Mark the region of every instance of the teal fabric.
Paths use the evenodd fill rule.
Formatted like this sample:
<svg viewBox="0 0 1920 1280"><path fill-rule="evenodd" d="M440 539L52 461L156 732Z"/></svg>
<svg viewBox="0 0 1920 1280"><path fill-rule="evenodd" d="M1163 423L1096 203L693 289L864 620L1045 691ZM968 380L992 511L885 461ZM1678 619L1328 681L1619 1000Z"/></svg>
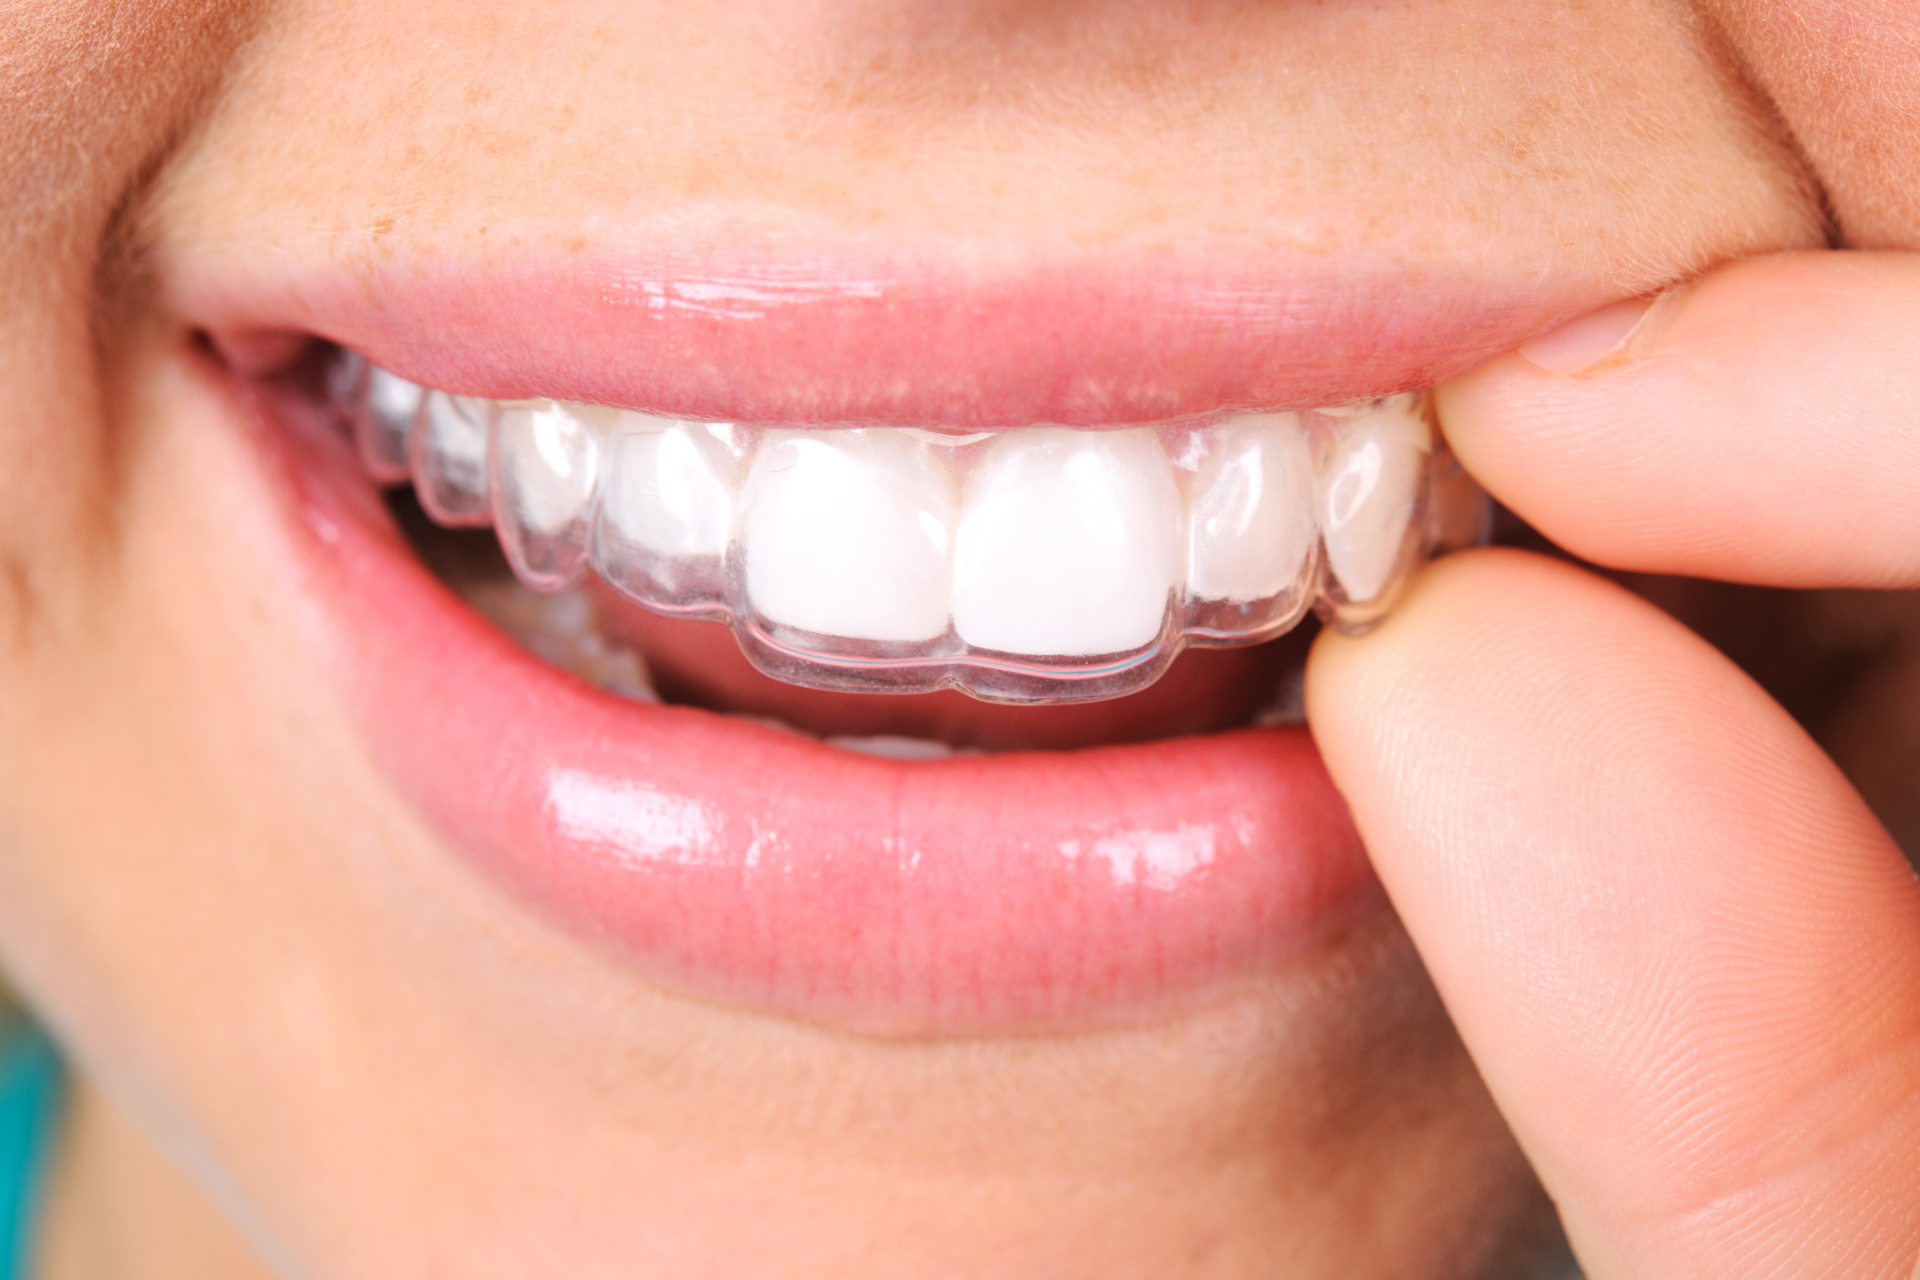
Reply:
<svg viewBox="0 0 1920 1280"><path fill-rule="evenodd" d="M64 1078L57 1052L42 1032L26 1023L0 1028L0 1280L25 1280L29 1273L43 1167L59 1115Z"/></svg>

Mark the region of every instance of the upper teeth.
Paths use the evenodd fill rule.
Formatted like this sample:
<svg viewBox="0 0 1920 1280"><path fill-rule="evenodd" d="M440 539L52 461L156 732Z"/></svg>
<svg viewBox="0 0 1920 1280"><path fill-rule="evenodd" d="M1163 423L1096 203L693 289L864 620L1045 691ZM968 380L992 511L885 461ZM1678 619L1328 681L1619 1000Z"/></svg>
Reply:
<svg viewBox="0 0 1920 1280"><path fill-rule="evenodd" d="M1316 600L1338 620L1376 617L1421 546L1417 518L1428 486L1432 440L1423 398L1406 395L1307 413L1254 413L1096 432L1045 426L963 436L905 428L783 429L674 420L636 412L550 401L488 401L422 390L350 355L335 385L370 471L383 481L411 477L427 512L445 524L494 523L511 565L528 585L555 590L591 565L621 592L660 611L730 616L751 658L776 675L825 687L914 690L954 684L986 697L1031 700L1113 696L1153 680L1187 636L1207 644L1260 640L1290 627Z"/></svg>
<svg viewBox="0 0 1920 1280"><path fill-rule="evenodd" d="M780 627L855 640L920 644L939 640L950 627L953 530L958 505L953 477L933 449L896 431L774 432L761 439L742 491L739 537L747 598L757 614Z"/></svg>
<svg viewBox="0 0 1920 1280"><path fill-rule="evenodd" d="M1092 432L1040 428L1008 432L990 445L967 481L953 559L955 631L972 648L1036 655L1084 656L1134 651L1160 640L1180 584L1184 515L1180 493L1163 446L1151 429Z"/></svg>

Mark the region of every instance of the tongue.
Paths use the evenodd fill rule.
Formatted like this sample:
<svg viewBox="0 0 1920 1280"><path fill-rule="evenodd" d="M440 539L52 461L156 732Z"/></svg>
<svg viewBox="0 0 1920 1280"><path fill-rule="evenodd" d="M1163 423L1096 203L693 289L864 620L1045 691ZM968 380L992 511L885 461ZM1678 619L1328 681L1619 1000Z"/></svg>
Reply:
<svg viewBox="0 0 1920 1280"><path fill-rule="evenodd" d="M986 703L952 691L906 695L830 693L787 684L760 673L744 657L728 628L708 622L671 620L645 611L597 582L594 586L602 627L610 638L626 642L646 654L658 691L665 701L732 713L773 717L817 736L899 737L936 740L957 747L990 750L1054 750L1166 738L1245 726L1274 701L1303 660L1315 627L1303 626L1274 641L1246 648L1186 651L1160 680L1139 693L1103 702L1014 706Z"/></svg>

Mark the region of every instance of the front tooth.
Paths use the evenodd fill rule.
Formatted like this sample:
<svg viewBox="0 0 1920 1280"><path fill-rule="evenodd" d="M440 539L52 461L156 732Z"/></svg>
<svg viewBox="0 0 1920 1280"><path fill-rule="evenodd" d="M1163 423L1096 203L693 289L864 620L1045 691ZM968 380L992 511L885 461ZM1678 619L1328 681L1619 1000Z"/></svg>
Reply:
<svg viewBox="0 0 1920 1280"><path fill-rule="evenodd" d="M427 513L442 525L485 525L489 515L486 419L490 403L477 397L455 396L434 389L423 396L409 435L410 464L417 494Z"/></svg>
<svg viewBox="0 0 1920 1280"><path fill-rule="evenodd" d="M1383 590L1397 566L1417 502L1419 486L1431 440L1430 430L1409 399L1397 398L1339 423L1320 483L1320 515L1328 562L1348 601L1358 604L1372 601Z"/></svg>
<svg viewBox="0 0 1920 1280"><path fill-rule="evenodd" d="M1183 512L1171 467L1155 433L1143 429L1097 432L1044 428L1010 432L992 446L967 482L956 539L953 590L954 626L963 640L977 648L1030 655L1080 656L1134 651L1160 636L1171 592L1178 585Z"/></svg>
<svg viewBox="0 0 1920 1280"><path fill-rule="evenodd" d="M1188 545L1188 591L1195 598L1242 603L1271 599L1294 588L1301 576L1315 536L1313 472L1310 445L1295 413L1247 415L1231 421L1211 434L1206 458L1193 482Z"/></svg>
<svg viewBox="0 0 1920 1280"><path fill-rule="evenodd" d="M745 592L754 611L774 623L818 634L864 640L910 643L937 639L948 629L951 538L955 503L951 476L922 442L888 429L770 433L756 453L742 497L741 533Z"/></svg>
<svg viewBox="0 0 1920 1280"><path fill-rule="evenodd" d="M605 430L617 411L548 401L526 401L501 404L493 409L490 445L494 521L507 558L521 580L538 589L555 590L571 581L586 562L592 526L594 496Z"/></svg>

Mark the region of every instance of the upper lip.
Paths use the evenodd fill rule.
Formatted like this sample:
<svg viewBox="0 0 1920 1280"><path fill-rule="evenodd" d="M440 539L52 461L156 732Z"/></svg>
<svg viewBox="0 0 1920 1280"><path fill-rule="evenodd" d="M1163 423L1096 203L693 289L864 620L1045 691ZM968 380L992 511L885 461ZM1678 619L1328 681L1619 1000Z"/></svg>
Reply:
<svg viewBox="0 0 1920 1280"><path fill-rule="evenodd" d="M612 404L703 420L1004 427L1046 423L1088 426L1157 420L1228 408L1286 408L1330 404L1427 386L1469 368L1566 318L1611 300L1616 290L1596 278L1500 285L1471 272L1286 250L1236 254L1199 247L1185 255L1088 252L1035 269L991 271L939 256L881 253L865 246L687 252L673 248L572 251L529 234L512 251L479 261L401 248L343 270L337 259L264 265L236 256L167 273L176 313L224 341L297 333L333 340L412 380L447 391L502 399L529 396Z"/></svg>

